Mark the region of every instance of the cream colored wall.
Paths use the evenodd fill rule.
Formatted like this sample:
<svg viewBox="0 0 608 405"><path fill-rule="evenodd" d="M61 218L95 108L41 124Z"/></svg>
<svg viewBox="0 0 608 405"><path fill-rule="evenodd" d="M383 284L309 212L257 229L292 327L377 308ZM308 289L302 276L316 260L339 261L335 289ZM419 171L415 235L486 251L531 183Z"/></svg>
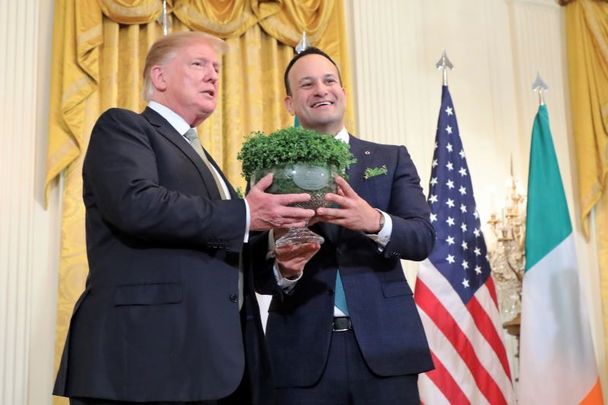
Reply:
<svg viewBox="0 0 608 405"><path fill-rule="evenodd" d="M349 14L355 87L347 92L357 98L358 132L363 139L407 145L427 187L441 90L441 75L433 68L444 47L456 68L448 76L482 220L487 218L490 210L490 190L500 191L509 172L509 157L513 156L516 176L525 184L532 120L537 108L536 96L528 89L538 69L551 88L546 97L553 133L572 214L574 210L571 142L568 137L566 70L561 9L551 0L385 0L379 1L345 0ZM59 207L57 187L53 188L48 209L44 209L42 194L52 42L52 3L42 0L0 1L0 114L0 257L0 404L50 404L51 399L57 270ZM597 343L602 341L597 266L593 246L579 237L579 256ZM598 358L604 359L604 347L598 347ZM606 380L605 364L602 360L602 377Z"/></svg>
<svg viewBox="0 0 608 405"><path fill-rule="evenodd" d="M530 86L538 71L550 88L545 97L551 121L551 126L572 217L576 227L579 261L586 298L591 316L598 361L605 392L607 377L600 306L598 265L593 259L598 256L594 242L586 243L581 236L574 197L573 154L569 128L565 42L563 11L554 0L387 0L371 2L366 0L347 0L355 88L347 89L347 93L356 96L359 137L385 143L404 144L409 148L426 190L429 179L438 111L440 103L442 76L434 67L444 48L455 67L449 74L449 86L456 112L482 222L486 222L492 209L492 197L501 202L512 156L515 175L522 185L526 185L532 123L538 107L538 99ZM416 265L409 263L408 280L415 278ZM486 227L483 231L489 236L490 230Z"/></svg>
<svg viewBox="0 0 608 405"><path fill-rule="evenodd" d="M52 3L45 0L0 1L0 129L0 232L0 404L50 404L54 347L55 299L57 288L58 224L58 205L56 187L52 192L48 210L44 208L43 189L49 92L50 62L52 30Z"/></svg>

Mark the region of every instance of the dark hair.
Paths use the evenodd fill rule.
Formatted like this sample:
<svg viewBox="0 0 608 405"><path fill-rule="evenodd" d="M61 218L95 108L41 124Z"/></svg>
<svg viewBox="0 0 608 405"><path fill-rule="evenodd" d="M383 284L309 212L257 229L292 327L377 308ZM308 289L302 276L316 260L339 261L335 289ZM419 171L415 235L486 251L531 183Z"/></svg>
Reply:
<svg viewBox="0 0 608 405"><path fill-rule="evenodd" d="M287 66L284 75L284 82L285 88L287 95L291 96L291 91L288 79L288 75L291 69L296 62L303 57L308 55L315 54L322 56L329 60L336 68L340 84L342 84L340 70L337 65L331 57L321 50L314 47L310 47L301 52L293 57Z"/></svg>

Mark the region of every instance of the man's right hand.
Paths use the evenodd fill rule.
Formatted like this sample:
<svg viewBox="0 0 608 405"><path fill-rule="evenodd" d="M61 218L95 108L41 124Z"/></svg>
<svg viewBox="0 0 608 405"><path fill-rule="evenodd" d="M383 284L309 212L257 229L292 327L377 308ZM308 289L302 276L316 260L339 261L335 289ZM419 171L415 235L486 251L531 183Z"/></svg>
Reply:
<svg viewBox="0 0 608 405"><path fill-rule="evenodd" d="M272 174L268 174L252 187L245 198L249 206L250 212L250 231L261 231L276 228L305 227L310 219L315 215L315 210L293 207L288 205L300 202L306 202L310 200L310 195L306 193L296 194L274 194L266 193L265 190L271 185L273 178Z"/></svg>
<svg viewBox="0 0 608 405"><path fill-rule="evenodd" d="M290 279L296 278L301 274L309 260L318 252L321 246L319 243L313 242L308 243L301 243L289 244L279 247L275 247L274 251L277 265L283 277Z"/></svg>

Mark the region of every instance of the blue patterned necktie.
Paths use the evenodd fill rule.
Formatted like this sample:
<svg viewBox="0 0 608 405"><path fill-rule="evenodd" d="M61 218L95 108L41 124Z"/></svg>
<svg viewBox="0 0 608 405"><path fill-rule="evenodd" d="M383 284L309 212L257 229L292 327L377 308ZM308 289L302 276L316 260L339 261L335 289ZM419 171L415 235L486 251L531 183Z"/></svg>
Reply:
<svg viewBox="0 0 608 405"><path fill-rule="evenodd" d="M335 297L335 301L334 305L347 316L349 315L348 309L346 301L345 294L339 270L336 274Z"/></svg>

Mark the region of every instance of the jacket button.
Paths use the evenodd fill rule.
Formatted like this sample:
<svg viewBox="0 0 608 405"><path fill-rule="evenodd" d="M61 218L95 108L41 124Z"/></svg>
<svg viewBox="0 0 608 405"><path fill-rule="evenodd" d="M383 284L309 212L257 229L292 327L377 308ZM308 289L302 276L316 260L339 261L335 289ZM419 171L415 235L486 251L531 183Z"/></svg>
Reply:
<svg viewBox="0 0 608 405"><path fill-rule="evenodd" d="M230 301L234 303L237 303L238 301L238 295L236 294L231 294L229 297Z"/></svg>

